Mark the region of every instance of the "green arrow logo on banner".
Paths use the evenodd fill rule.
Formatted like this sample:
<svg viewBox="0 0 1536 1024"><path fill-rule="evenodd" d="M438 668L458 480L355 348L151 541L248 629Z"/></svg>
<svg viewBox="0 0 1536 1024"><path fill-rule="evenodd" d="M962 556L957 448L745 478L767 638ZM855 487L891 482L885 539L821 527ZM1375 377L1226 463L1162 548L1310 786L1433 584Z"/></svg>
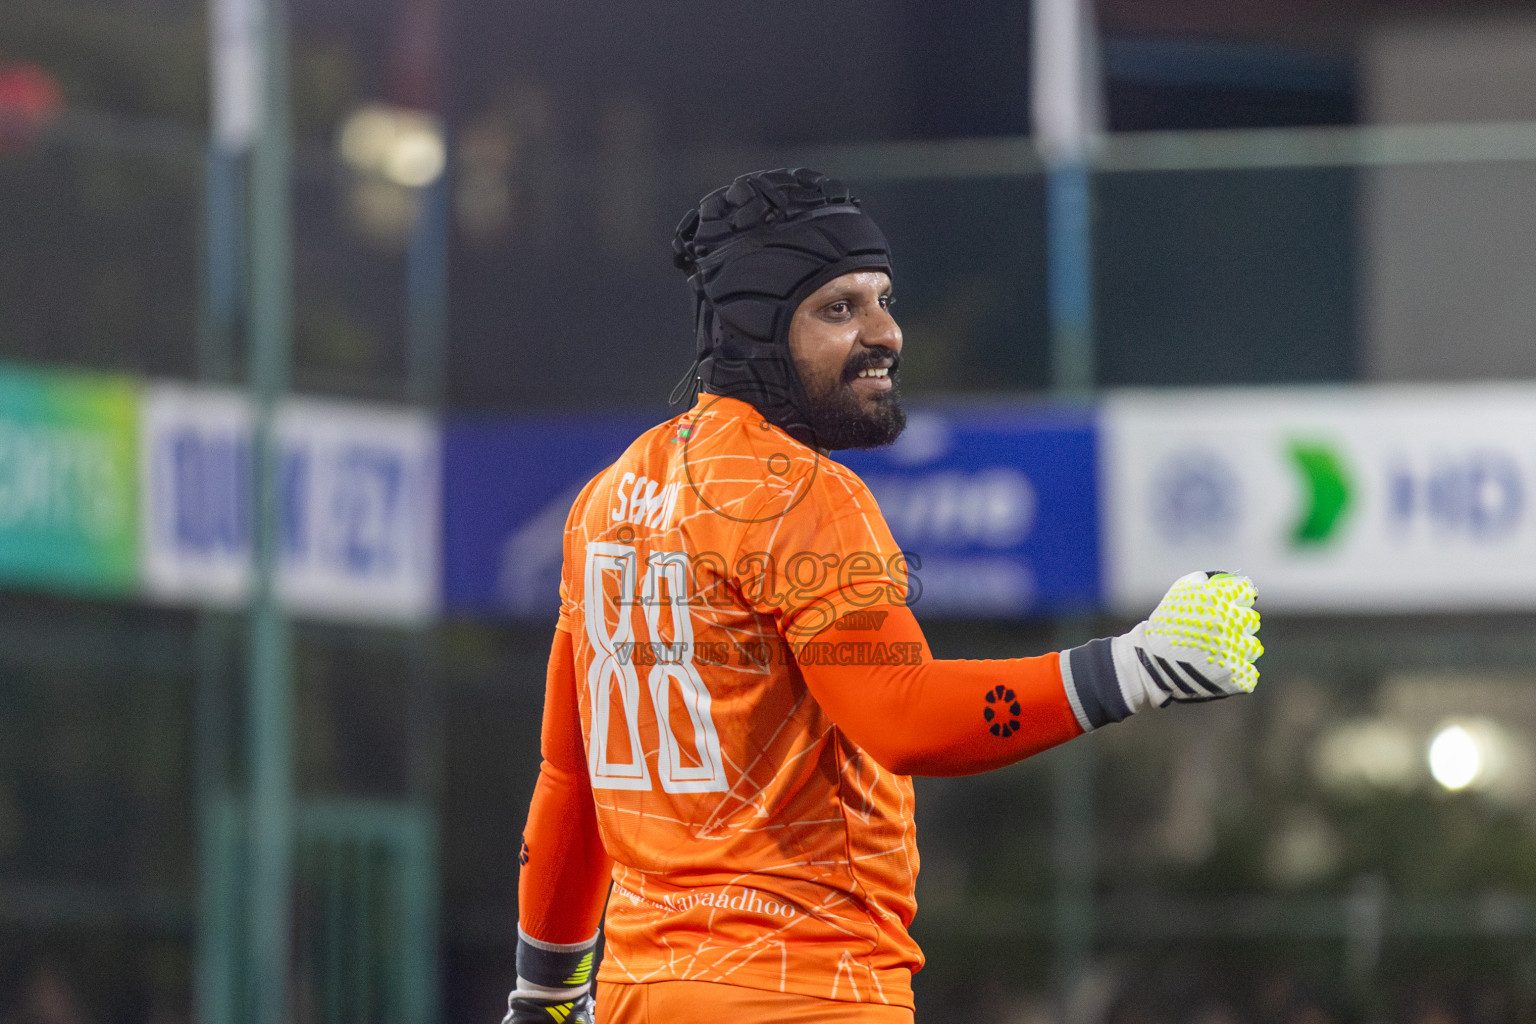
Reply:
<svg viewBox="0 0 1536 1024"><path fill-rule="evenodd" d="M1315 547L1329 542L1350 505L1350 481L1337 451L1321 443L1294 441L1289 442L1288 452L1308 489L1308 503L1304 513L1291 532L1291 543L1297 547Z"/></svg>

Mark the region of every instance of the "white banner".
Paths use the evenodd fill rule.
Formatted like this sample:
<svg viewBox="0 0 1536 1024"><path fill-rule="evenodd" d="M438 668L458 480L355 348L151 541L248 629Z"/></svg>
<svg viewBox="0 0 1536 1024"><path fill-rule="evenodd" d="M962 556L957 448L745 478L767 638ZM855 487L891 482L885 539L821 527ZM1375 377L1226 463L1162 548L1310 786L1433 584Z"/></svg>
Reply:
<svg viewBox="0 0 1536 1024"><path fill-rule="evenodd" d="M440 494L440 442L437 428L427 417L413 413L295 398L278 411L275 428L282 455L282 536L278 596L293 611L346 617L421 620L435 613L438 607Z"/></svg>
<svg viewBox="0 0 1536 1024"><path fill-rule="evenodd" d="M274 427L280 452L280 540L277 594L291 612L331 618L416 622L436 614L439 604L440 444L436 427L427 417L410 412L297 398L281 407ZM244 395L234 391L161 384L147 387L141 409L144 586L150 597L169 602L196 602L231 607L245 602L251 582L251 411Z"/></svg>
<svg viewBox="0 0 1536 1024"><path fill-rule="evenodd" d="M1533 609L1536 600L1536 387L1496 385L1318 388L1138 392L1112 394L1104 404L1102 425L1104 558L1109 603L1126 614L1145 614L1175 578L1194 569L1237 569L1254 577L1263 608L1314 611L1423 611Z"/></svg>

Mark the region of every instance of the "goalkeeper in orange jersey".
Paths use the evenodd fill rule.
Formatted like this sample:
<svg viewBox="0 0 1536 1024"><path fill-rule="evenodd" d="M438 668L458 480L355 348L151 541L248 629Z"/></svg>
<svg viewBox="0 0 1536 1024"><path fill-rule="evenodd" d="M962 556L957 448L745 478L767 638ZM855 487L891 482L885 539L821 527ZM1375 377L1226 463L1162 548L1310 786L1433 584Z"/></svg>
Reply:
<svg viewBox="0 0 1536 1024"><path fill-rule="evenodd" d="M715 1024L720 1021L912 1022L912 975L924 961L910 936L918 862L910 775L966 775L1004 766L1143 709L1252 690L1259 651L1253 585L1244 577L1199 571L1177 581L1149 619L1127 634L1040 656L1005 660L935 660L908 606L907 564L863 482L826 453L892 443L905 424L896 386L904 340L890 310L892 264L883 234L844 187L813 171L751 173L704 198L679 226L673 250L695 293L698 357L679 390L689 411L646 432L579 494L566 526L559 620L548 665L541 766L520 853L518 977L506 1023ZM606 944L598 973L592 967L600 927Z"/></svg>

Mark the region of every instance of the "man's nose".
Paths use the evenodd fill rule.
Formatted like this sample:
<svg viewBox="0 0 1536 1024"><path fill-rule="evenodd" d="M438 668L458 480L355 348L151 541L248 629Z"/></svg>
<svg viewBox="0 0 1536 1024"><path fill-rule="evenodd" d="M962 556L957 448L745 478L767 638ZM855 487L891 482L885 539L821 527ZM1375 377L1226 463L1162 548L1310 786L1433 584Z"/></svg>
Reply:
<svg viewBox="0 0 1536 1024"><path fill-rule="evenodd" d="M901 329L887 308L881 308L872 313L860 338L861 343L868 347L885 347L897 353L901 351L903 340Z"/></svg>

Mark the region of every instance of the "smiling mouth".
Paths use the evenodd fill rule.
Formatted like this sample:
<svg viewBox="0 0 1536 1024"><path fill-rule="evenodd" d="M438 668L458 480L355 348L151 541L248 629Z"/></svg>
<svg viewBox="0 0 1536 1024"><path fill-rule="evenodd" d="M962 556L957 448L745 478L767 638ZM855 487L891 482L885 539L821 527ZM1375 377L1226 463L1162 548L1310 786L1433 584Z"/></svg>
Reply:
<svg viewBox="0 0 1536 1024"><path fill-rule="evenodd" d="M885 393L891 391L894 385L893 379L890 375L891 366L872 368L865 368L847 382L845 386L864 393Z"/></svg>

